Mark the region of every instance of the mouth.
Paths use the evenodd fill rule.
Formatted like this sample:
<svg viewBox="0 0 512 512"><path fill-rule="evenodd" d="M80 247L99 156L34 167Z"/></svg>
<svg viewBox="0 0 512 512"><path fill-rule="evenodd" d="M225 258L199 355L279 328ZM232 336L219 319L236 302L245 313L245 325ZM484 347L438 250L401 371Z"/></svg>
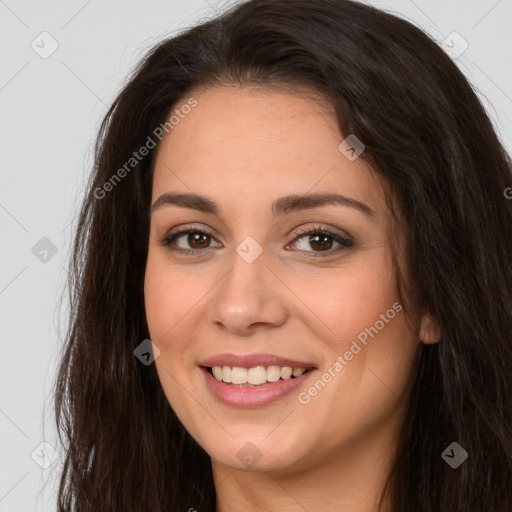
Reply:
<svg viewBox="0 0 512 512"><path fill-rule="evenodd" d="M279 359L278 365L275 358L271 359L272 364L263 365L261 357L257 363L252 362L242 366L232 366L221 364L207 365L199 366L205 378L205 385L212 395L223 404L232 408L245 409L266 407L292 396L312 378L318 368L302 363L296 364L288 360Z"/></svg>
<svg viewBox="0 0 512 512"><path fill-rule="evenodd" d="M296 391L307 383L318 368L310 362L293 360L285 357L265 353L240 355L229 353L224 353L210 357L200 363L199 367L205 378L205 384L210 393L220 402L230 407L243 409L265 407L289 397Z"/></svg>
<svg viewBox="0 0 512 512"><path fill-rule="evenodd" d="M220 381L229 386L250 388L255 387L260 387L275 383L282 381L294 380L314 370L316 367L308 367L269 365L267 366L259 365L247 368L238 366L218 365L214 366L203 366L202 368L218 381Z"/></svg>

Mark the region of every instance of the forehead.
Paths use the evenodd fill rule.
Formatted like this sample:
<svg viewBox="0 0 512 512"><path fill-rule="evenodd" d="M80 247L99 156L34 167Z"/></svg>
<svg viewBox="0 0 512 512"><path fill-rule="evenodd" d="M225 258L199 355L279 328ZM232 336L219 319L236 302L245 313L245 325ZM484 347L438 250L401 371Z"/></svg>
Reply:
<svg viewBox="0 0 512 512"><path fill-rule="evenodd" d="M351 162L338 149L344 138L339 130L332 106L319 95L253 87L214 87L195 91L190 95L197 103L163 138L158 149L154 172L153 198L170 190L200 193L217 197L220 202L239 203L239 207L259 201L271 202L274 197L311 192L336 192L346 195L351 195L364 202L373 203L376 210L384 208L379 182L361 157ZM180 108L180 101L173 110Z"/></svg>

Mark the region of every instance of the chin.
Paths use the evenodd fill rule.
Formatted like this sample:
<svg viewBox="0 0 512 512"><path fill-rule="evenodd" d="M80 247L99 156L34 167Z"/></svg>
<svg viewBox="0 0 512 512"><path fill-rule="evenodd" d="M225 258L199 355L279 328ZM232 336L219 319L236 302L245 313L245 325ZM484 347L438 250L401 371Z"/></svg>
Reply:
<svg viewBox="0 0 512 512"><path fill-rule="evenodd" d="M267 434L273 430L266 427L257 431L244 429L244 433L240 435L221 442L208 442L204 447L212 460L237 470L263 472L284 472L293 466L297 470L297 464L303 456L304 445L303 441L295 439L289 435L277 436L272 435L272 440Z"/></svg>

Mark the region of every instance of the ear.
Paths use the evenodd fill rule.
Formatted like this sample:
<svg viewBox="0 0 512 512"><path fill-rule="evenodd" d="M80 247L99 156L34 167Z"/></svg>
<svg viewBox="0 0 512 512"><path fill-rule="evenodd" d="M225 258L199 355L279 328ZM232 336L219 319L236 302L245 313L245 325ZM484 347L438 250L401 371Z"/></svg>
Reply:
<svg viewBox="0 0 512 512"><path fill-rule="evenodd" d="M425 313L421 319L419 337L421 341L425 344L432 344L436 343L440 341L441 335L440 327L432 317L431 315Z"/></svg>

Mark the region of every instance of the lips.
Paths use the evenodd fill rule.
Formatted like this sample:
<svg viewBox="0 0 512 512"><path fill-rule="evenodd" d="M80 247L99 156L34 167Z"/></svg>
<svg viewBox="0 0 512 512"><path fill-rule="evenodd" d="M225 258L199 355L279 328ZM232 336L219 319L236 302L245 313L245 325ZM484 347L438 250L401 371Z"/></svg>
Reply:
<svg viewBox="0 0 512 512"><path fill-rule="evenodd" d="M317 367L310 362L295 360L270 354L235 355L227 353L213 356L203 361L200 366L208 389L223 404L236 408L256 408L266 406L285 398L311 378ZM251 376L248 380L255 379L256 385L249 384L245 377L251 371L261 372L267 368L267 381L261 376ZM228 379L213 375L212 369L216 370L216 374L223 370L227 373ZM238 384L232 381L236 375L246 372L239 381L246 384ZM273 375L280 369L288 373L284 376Z"/></svg>
<svg viewBox="0 0 512 512"><path fill-rule="evenodd" d="M297 368L315 369L317 368L313 363L305 361L299 361L271 354L266 354L262 353L249 355L237 355L229 353L213 355L200 363L200 366L208 368L216 366L225 366L247 368L247 369L259 366L290 366L292 369Z"/></svg>

